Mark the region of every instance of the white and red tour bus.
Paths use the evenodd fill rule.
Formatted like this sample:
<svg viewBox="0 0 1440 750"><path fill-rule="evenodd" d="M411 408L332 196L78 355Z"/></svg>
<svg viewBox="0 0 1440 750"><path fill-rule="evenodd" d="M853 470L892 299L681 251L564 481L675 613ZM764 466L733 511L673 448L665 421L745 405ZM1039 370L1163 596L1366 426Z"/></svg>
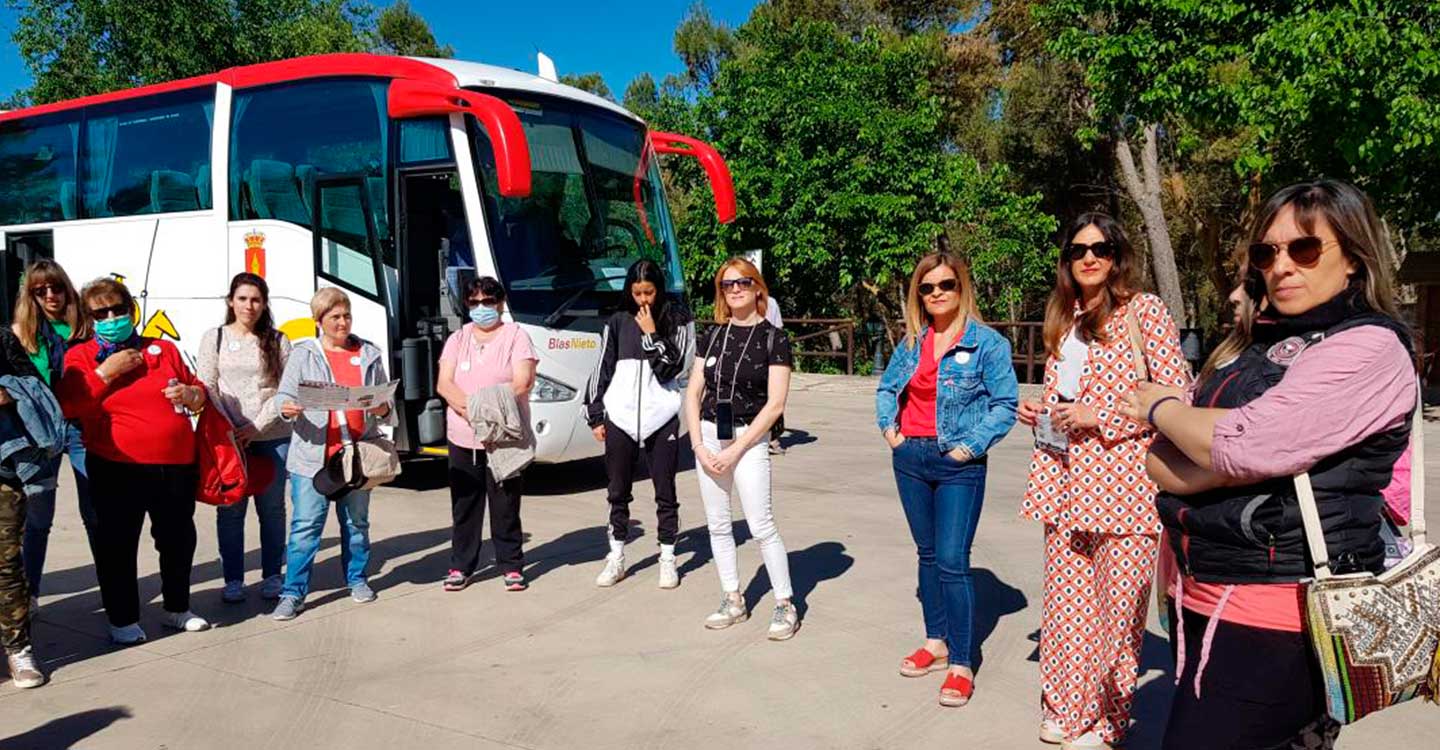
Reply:
<svg viewBox="0 0 1440 750"><path fill-rule="evenodd" d="M618 305L625 269L639 257L660 261L676 294L683 294L683 273L655 155L682 154L699 159L711 182L720 221L732 220L736 209L729 172L715 149L686 136L651 131L640 118L611 102L546 78L474 62L338 53L235 68L205 76L0 113L0 296L0 310L12 310L21 269L32 259L51 256L80 284L98 276L120 276L135 294L142 333L171 338L192 358L202 333L223 322L223 299L233 274L247 269L268 279L276 323L293 340L315 335L307 303L318 286L341 286L353 300L356 333L385 350L394 376L401 378L399 446L410 453L444 453L443 407L433 391L442 341L465 319L457 291L473 275L494 275L508 287L510 317L525 327L541 358L531 404L540 460L554 462L598 454L580 406L583 383L598 359L602 320Z"/></svg>

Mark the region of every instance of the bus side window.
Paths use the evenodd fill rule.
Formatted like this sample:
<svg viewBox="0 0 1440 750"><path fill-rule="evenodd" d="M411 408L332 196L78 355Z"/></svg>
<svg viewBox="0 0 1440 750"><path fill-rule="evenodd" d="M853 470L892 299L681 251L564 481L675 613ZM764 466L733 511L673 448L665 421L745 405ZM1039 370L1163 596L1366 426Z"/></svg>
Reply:
<svg viewBox="0 0 1440 750"><path fill-rule="evenodd" d="M86 217L126 216L199 210L211 203L210 166L211 123L214 109L214 87L203 88L88 108L84 127L82 200Z"/></svg>
<svg viewBox="0 0 1440 750"><path fill-rule="evenodd" d="M69 112L0 124L0 225L38 223L78 218L75 197L77 170L76 152L79 112Z"/></svg>
<svg viewBox="0 0 1440 750"><path fill-rule="evenodd" d="M312 228L316 209L314 191L317 181L336 176L365 177L373 221L383 246L388 244L390 229L387 183L389 122L386 107L387 85L382 81L347 79L297 81L253 90L236 91L232 109L230 168L231 220L272 219Z"/></svg>

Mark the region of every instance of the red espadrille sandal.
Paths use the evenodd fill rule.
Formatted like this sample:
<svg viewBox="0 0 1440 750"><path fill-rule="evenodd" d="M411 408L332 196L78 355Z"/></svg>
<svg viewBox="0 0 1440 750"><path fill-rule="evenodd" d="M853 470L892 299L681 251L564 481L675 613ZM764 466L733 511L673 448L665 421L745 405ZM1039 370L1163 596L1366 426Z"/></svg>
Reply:
<svg viewBox="0 0 1440 750"><path fill-rule="evenodd" d="M966 705L973 694L974 684L972 678L952 672L947 675L940 691L939 698L940 705L948 707L958 707Z"/></svg>
<svg viewBox="0 0 1440 750"><path fill-rule="evenodd" d="M901 675L908 677L922 677L932 672L945 670L949 668L948 657L943 658L937 657L929 651L922 647L903 659L899 671Z"/></svg>

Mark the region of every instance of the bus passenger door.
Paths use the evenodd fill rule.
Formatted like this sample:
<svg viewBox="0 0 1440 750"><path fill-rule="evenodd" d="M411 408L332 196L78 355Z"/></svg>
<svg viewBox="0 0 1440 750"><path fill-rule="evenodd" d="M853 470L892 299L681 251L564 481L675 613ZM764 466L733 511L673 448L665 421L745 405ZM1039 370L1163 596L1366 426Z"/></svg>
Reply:
<svg viewBox="0 0 1440 750"><path fill-rule="evenodd" d="M393 321L387 311L386 299L393 299L391 281L383 271L382 250L378 241L369 187L364 176L322 178L317 181L313 192L315 213L312 235L317 287L333 286L344 289L352 301L353 333L377 346L389 364L394 331ZM387 366L391 379L400 375Z"/></svg>
<svg viewBox="0 0 1440 750"><path fill-rule="evenodd" d="M398 224L399 300L401 385L406 427L419 443L410 447L411 451L426 452L426 446L441 452L445 444L445 405L435 392L439 357L448 333L459 329L467 319L462 290L475 275L475 254L468 229L457 170L451 165L401 171L399 181Z"/></svg>
<svg viewBox="0 0 1440 750"><path fill-rule="evenodd" d="M27 266L38 259L54 259L54 242L52 230L6 232L4 252L0 257L0 277L3 281L0 292L0 320L11 321L18 295L24 293L20 288L20 281Z"/></svg>

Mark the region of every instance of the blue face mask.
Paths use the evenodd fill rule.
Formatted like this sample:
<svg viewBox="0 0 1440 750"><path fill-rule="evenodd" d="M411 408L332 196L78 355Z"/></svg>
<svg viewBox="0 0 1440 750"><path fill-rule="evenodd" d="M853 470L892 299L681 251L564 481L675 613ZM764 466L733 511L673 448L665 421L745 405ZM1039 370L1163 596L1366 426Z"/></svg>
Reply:
<svg viewBox="0 0 1440 750"><path fill-rule="evenodd" d="M500 322L501 318L501 314L497 308L484 305L477 305L469 310L469 316L471 321L481 328L489 328L494 326Z"/></svg>
<svg viewBox="0 0 1440 750"><path fill-rule="evenodd" d="M119 316L96 322L94 326L96 335L104 341L113 344L119 344L128 340L134 334L134 322L130 316Z"/></svg>

